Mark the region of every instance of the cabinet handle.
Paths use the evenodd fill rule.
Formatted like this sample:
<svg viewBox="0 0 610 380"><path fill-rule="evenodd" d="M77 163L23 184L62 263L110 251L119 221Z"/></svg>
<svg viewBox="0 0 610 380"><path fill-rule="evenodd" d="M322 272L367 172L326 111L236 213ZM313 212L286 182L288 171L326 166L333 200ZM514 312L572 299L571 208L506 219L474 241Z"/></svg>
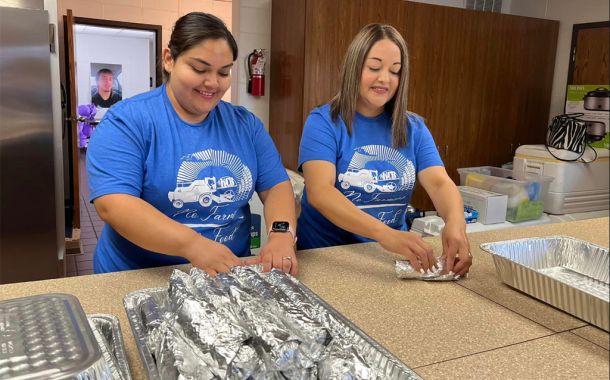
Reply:
<svg viewBox="0 0 610 380"><path fill-rule="evenodd" d="M512 155L514 151L513 148L513 143L511 143L510 146L510 154Z"/></svg>
<svg viewBox="0 0 610 380"><path fill-rule="evenodd" d="M448 149L449 145L445 145L445 157L449 156L448 155Z"/></svg>

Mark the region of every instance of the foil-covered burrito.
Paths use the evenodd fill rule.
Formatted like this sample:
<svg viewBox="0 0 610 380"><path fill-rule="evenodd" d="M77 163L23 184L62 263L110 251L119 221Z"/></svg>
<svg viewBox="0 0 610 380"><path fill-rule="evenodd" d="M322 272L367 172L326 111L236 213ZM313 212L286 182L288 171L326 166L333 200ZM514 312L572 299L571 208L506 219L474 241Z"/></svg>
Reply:
<svg viewBox="0 0 610 380"><path fill-rule="evenodd" d="M232 272L211 277L204 271L193 268L189 274L176 270L171 274L168 290L153 289L134 292L126 297L125 304L139 348L151 379L410 379L420 378L382 348L360 333L342 317L325 305L291 276L275 270L262 274L260 266L235 267Z"/></svg>
<svg viewBox="0 0 610 380"><path fill-rule="evenodd" d="M436 265L426 272L422 273L414 268L408 260L395 260L395 269L397 277L400 279L421 280L426 281L454 281L459 279L459 276L447 273L443 273L446 264L444 258L440 257L437 260Z"/></svg>

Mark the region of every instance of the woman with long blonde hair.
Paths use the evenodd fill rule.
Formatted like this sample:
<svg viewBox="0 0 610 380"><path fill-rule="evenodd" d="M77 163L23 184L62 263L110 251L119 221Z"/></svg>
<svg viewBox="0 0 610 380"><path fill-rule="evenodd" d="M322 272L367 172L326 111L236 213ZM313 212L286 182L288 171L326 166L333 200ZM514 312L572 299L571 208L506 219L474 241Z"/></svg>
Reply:
<svg viewBox="0 0 610 380"><path fill-rule="evenodd" d="M341 73L340 89L330 102L313 110L306 121L300 145L299 166L304 175L306 184L298 226L298 248L305 249L372 241L378 241L384 249L405 256L414 268L423 272L432 268L436 263L432 249L419 235L408 231L405 215L417 179L424 188L445 222L442 239L447 272L465 276L473 262L466 234L462 199L455 185L447 174L432 137L422 118L407 111L408 65L408 52L404 39L392 26L383 24L369 24L358 33L347 50Z"/></svg>

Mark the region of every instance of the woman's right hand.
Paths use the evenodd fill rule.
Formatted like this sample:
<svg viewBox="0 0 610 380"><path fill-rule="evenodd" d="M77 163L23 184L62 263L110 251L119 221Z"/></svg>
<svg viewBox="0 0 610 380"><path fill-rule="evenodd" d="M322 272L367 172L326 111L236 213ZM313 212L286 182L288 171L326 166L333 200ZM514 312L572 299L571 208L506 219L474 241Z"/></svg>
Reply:
<svg viewBox="0 0 610 380"><path fill-rule="evenodd" d="M244 265L244 262L234 255L231 250L224 245L203 237L199 236L185 248L184 256L196 267L205 270L209 275L214 276L218 273L230 271L232 267Z"/></svg>
<svg viewBox="0 0 610 380"><path fill-rule="evenodd" d="M382 238L377 240L382 247L387 250L404 256L411 264L413 268L421 272L425 272L432 268L437 263L432 249L418 234L407 231L400 231L389 228L383 233Z"/></svg>

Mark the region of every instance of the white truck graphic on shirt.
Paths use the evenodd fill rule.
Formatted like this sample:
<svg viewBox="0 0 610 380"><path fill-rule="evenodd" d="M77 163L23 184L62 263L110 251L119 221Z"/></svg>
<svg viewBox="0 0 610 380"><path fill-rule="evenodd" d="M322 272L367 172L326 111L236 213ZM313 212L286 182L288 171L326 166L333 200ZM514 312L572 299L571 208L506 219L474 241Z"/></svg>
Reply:
<svg viewBox="0 0 610 380"><path fill-rule="evenodd" d="M199 202L201 206L206 207L210 206L213 201L217 203L227 203L235 201L235 194L236 184L234 178L228 176L224 176L217 180L216 177L206 177L202 180L198 180L188 183L179 183L174 191L168 192L168 197L174 207L179 208L183 207L185 203Z"/></svg>
<svg viewBox="0 0 610 380"><path fill-rule="evenodd" d="M377 170L363 169L349 169L344 173L340 173L338 176L338 180L342 189L346 190L353 186L361 188L367 193L371 193L376 190L383 192L394 192L397 188L399 180L398 175L394 170L387 170L379 174Z"/></svg>

